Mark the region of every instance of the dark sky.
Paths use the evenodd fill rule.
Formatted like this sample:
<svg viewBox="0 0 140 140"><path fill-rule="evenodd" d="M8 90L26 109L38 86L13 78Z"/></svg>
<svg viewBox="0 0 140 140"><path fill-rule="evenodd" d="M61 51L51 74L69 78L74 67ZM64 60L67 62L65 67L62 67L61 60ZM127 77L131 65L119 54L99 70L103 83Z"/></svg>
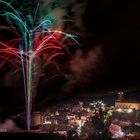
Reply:
<svg viewBox="0 0 140 140"><path fill-rule="evenodd" d="M140 43L139 39L140 35L140 7L139 9L140 1L138 0L133 1L131 0L88 0L84 3L80 1L76 0L75 5L71 5L68 9L70 15L74 17L75 21L73 22L78 22L78 19L81 18L81 24L77 26L73 25L72 31L78 33L79 37L79 41L81 44L82 59L80 56L79 60L84 62L83 66L87 67L82 72L82 77L77 71L73 71L73 67L68 69L68 75L72 76L72 80L66 78L63 74L52 80L48 82L45 78L41 78L38 87L37 103L43 102L44 97L48 99L60 96L66 96L77 93L82 90L83 91L91 91L93 94L95 90L104 90L134 88L139 88L140 80ZM1 106L6 106L4 107L12 106L12 108L17 107L19 102L24 102L24 96L22 92L22 87L19 82L16 86L9 86L3 84L3 77L7 72L10 66L8 64L5 68L1 69L0 74L1 79L0 98ZM66 61L70 59L63 58L59 63L60 67L66 66L68 68L67 63L72 63L72 65L78 65L78 63L75 64L75 58L77 53L73 53L74 58L68 62ZM71 11L72 7L77 6L81 3L83 7L78 9L78 11L74 10L73 13ZM92 59L96 58L96 62L92 64ZM79 11L83 11L79 15L77 14ZM94 55L90 57L90 51ZM50 72L54 68L50 66ZM88 59L90 61L89 65L85 65L88 63ZM17 98L17 103L13 104L16 100ZM67 28L71 28L69 25ZM77 84L78 82L81 86ZM99 57L95 57L99 55ZM60 62L63 61L63 63Z"/></svg>
<svg viewBox="0 0 140 140"><path fill-rule="evenodd" d="M139 75L140 67L140 54L139 56L140 50L140 44L139 39L140 35L140 21L139 17L140 11L139 6L140 2L137 0L138 1L134 1L124 0L125 1L117 0L118 1L110 0L89 0L87 4L87 8L85 14L85 24L87 28L88 32L90 32L96 36L95 40L99 40L99 44L101 44L105 58L106 63L105 66L107 68L104 74L106 76L101 80L104 82L103 85L121 87L126 86L138 86L140 82L140 73Z"/></svg>

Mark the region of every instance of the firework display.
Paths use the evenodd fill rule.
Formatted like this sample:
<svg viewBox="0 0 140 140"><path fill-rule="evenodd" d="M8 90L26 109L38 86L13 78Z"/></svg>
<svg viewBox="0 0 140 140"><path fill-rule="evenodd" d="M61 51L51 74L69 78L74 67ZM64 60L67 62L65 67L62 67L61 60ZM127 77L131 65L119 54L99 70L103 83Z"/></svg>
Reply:
<svg viewBox="0 0 140 140"><path fill-rule="evenodd" d="M24 1L26 3L21 9L21 6L17 4L19 3L17 2L9 2L0 0L0 5L2 5L2 9L0 11L0 17L4 18L6 22L6 25L1 25L0 28L1 34L3 31L7 32L7 31L12 33L13 34L13 38L8 40L9 41L0 40L0 59L1 63L3 59L11 63L18 63L20 64L22 68L24 88L25 98L27 122L27 129L29 130L31 126L31 115L32 103L33 89L32 91L33 83L33 72L34 74L37 70L36 65L42 60L46 62L44 63L48 63L52 61L56 57L64 54L67 50L67 46L72 45L76 43L78 43L75 35L69 34L66 33L61 30L62 28L57 25L56 24L54 18L49 12L53 9L53 5L56 6L60 6L55 4L50 3L45 5L43 9L44 10L45 8L48 13L45 15L40 13L40 7L41 3L37 0L36 5L35 12L33 12L25 8L29 6L28 4L27 6L28 2ZM6 36L5 34L2 36ZM28 10L28 15L27 13Z"/></svg>

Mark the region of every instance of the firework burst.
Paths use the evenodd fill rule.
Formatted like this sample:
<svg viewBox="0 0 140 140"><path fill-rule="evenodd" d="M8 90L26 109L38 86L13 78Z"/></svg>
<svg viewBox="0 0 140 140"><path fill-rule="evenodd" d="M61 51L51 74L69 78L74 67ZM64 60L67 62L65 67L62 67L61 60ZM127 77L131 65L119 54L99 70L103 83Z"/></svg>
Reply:
<svg viewBox="0 0 140 140"><path fill-rule="evenodd" d="M45 16L43 14L43 18L40 14L40 19L37 20L37 14L39 10L39 2L37 2L36 10L35 10L34 15L33 17L32 14L28 14L25 18L24 14L12 6L12 3L9 3L5 1L0 0L1 5L3 5L4 9L0 11L0 16L6 18L8 24L10 25L6 26L0 26L0 30L7 30L13 33L17 37L10 40L6 42L1 40L0 43L0 58L6 60L11 63L16 62L20 64L22 69L23 77L24 88L25 98L27 122L27 129L29 130L31 126L31 113L32 105L33 87L34 73L38 71L37 66L41 59L42 60L46 62L44 63L48 63L52 61L53 61L54 58L61 55L65 55L63 54L68 51L67 46L72 45L79 42L75 39L76 35L68 34L62 31L57 27L55 27L52 19L55 17ZM52 6L49 2L49 6L46 8L49 9L51 5Z"/></svg>

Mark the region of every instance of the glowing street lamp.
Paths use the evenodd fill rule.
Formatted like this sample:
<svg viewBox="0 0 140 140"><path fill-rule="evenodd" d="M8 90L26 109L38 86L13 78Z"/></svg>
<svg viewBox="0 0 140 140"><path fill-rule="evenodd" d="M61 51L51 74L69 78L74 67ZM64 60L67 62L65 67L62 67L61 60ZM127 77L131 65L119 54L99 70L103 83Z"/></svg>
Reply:
<svg viewBox="0 0 140 140"><path fill-rule="evenodd" d="M132 109L128 109L127 111L128 113L132 113L134 111Z"/></svg>
<svg viewBox="0 0 140 140"><path fill-rule="evenodd" d="M122 109L120 108L116 111L121 112L122 112Z"/></svg>

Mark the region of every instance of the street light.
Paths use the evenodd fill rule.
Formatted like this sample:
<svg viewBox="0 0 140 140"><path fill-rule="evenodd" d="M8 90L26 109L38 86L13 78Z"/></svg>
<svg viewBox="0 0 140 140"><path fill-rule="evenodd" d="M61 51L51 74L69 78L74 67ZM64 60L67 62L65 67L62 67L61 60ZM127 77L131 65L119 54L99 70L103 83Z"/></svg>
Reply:
<svg viewBox="0 0 140 140"><path fill-rule="evenodd" d="M134 111L132 109L128 109L127 112L130 113Z"/></svg>
<svg viewBox="0 0 140 140"><path fill-rule="evenodd" d="M119 107L118 112L122 112L122 109L120 108Z"/></svg>

